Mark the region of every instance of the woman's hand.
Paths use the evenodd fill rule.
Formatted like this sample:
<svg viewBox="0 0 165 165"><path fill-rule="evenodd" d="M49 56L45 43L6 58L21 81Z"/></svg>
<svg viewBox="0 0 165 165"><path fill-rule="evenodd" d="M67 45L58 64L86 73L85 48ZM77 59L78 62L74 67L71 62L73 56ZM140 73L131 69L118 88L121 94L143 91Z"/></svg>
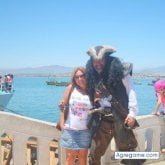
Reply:
<svg viewBox="0 0 165 165"><path fill-rule="evenodd" d="M153 112L152 115L154 115L159 116L160 114L160 112Z"/></svg>
<svg viewBox="0 0 165 165"><path fill-rule="evenodd" d="M64 129L64 124L60 124L61 131L62 130Z"/></svg>

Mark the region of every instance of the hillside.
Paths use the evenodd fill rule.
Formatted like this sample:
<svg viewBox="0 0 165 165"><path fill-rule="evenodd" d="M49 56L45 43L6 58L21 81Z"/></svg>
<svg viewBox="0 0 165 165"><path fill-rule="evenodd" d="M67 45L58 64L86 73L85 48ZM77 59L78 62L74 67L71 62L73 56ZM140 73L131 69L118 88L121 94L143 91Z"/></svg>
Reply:
<svg viewBox="0 0 165 165"><path fill-rule="evenodd" d="M52 65L50 66L46 66L30 68L31 67L27 68L9 69L0 69L0 74L6 74L11 73L15 75L16 76L70 76L74 68L72 67L68 67L56 65ZM165 77L165 66L162 66L154 68L149 68L138 70L133 69L133 74L134 76L145 77Z"/></svg>
<svg viewBox="0 0 165 165"><path fill-rule="evenodd" d="M46 66L31 68L26 68L10 69L0 69L0 73L2 74L6 74L11 73L17 76L54 76L52 75L61 76L65 76L70 75L70 74L73 70L75 68L71 67L67 67L56 65L52 65L50 66Z"/></svg>
<svg viewBox="0 0 165 165"><path fill-rule="evenodd" d="M165 66L161 66L153 68L148 68L139 70L135 70L134 72L134 76L139 77L152 77L161 78L165 78Z"/></svg>
<svg viewBox="0 0 165 165"><path fill-rule="evenodd" d="M139 72L140 73L146 73L159 74L165 74L165 66L161 66L153 68L147 68L134 71L137 73Z"/></svg>

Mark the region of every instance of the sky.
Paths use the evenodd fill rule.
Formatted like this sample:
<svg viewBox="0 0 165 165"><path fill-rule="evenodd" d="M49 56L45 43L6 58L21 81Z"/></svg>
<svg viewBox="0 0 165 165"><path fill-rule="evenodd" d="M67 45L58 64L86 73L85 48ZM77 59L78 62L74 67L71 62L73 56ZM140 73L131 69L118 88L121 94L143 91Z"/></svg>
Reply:
<svg viewBox="0 0 165 165"><path fill-rule="evenodd" d="M86 52L89 48L99 45L110 45L118 50L112 55L118 57L123 61L133 63L135 69L156 67L165 65L165 8L165 0L0 0L0 68L13 68L36 67L54 65L56 65L72 67L85 65L89 57Z"/></svg>

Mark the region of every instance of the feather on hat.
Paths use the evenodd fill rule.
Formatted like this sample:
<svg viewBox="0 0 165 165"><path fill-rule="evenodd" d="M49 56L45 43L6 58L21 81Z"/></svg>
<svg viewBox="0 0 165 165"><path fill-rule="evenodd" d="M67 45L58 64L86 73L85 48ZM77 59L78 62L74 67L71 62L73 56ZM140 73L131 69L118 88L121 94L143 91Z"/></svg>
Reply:
<svg viewBox="0 0 165 165"><path fill-rule="evenodd" d="M109 55L117 51L116 50L116 49L110 46L97 46L95 47L89 48L89 51L88 49L87 54L93 58L94 59L98 60L102 59L105 55Z"/></svg>

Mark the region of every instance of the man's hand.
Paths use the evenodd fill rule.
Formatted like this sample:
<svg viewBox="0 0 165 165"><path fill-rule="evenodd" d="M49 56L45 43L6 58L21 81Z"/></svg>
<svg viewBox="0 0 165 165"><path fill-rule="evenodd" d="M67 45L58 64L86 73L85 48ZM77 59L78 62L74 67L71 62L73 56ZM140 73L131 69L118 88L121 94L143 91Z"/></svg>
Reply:
<svg viewBox="0 0 165 165"><path fill-rule="evenodd" d="M135 122L135 118L129 115L128 114L125 120L125 122L129 127L133 128L131 127L134 127Z"/></svg>
<svg viewBox="0 0 165 165"><path fill-rule="evenodd" d="M61 100L58 105L61 111L63 112L65 110L66 106L63 100Z"/></svg>

